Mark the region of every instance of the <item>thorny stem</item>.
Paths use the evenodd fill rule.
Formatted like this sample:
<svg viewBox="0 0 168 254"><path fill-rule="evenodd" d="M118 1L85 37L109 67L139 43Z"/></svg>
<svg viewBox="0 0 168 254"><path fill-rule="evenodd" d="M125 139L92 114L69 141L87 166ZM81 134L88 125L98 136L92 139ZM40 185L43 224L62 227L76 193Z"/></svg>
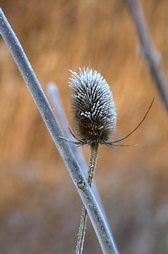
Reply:
<svg viewBox="0 0 168 254"><path fill-rule="evenodd" d="M83 207L81 212L81 216L79 229L77 241L76 250L75 254L82 254L83 250L84 241L85 237L86 228L87 218L87 210ZM88 175L88 183L90 187L91 187L94 174L96 166L98 151L98 145L91 145L91 152L89 164Z"/></svg>

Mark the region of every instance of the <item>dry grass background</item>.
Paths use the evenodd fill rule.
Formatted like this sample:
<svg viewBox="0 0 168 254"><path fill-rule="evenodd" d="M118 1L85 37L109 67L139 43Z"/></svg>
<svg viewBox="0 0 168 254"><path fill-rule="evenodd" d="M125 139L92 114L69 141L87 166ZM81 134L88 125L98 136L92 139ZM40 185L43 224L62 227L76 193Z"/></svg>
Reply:
<svg viewBox="0 0 168 254"><path fill-rule="evenodd" d="M124 1L110 0L73 0L69 1L61 0L40 1L36 0L0 0L0 5L17 35L44 89L47 82L52 81L58 84L66 113L71 124L70 105L70 90L68 86L68 80L70 76L69 69L76 70L81 66L91 66L100 71L110 85L113 92L118 114L117 130L114 138L122 137L135 127L144 114L153 97L155 101L148 117L138 131L124 143L138 144L138 147L131 147L112 149L102 146L96 174L96 179L108 216L115 239L121 253L152 254L168 253L168 145L167 141L168 135L167 116L158 97L157 92L142 58L138 54L138 42L134 27ZM25 85L2 38L0 38L0 226L0 253L4 254L73 253L76 239L80 214L81 202L73 186L72 182ZM166 71L168 66L168 2L164 0L149 0L142 2L156 46L162 53ZM85 249L84 253L102 253L90 224L88 226ZM88 159L88 147L83 150Z"/></svg>

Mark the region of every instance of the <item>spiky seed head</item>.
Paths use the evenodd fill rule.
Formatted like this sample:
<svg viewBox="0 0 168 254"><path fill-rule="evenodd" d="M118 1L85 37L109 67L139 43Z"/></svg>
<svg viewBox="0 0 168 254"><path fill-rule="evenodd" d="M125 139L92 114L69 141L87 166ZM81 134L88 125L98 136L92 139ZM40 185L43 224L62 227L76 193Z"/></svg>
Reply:
<svg viewBox="0 0 168 254"><path fill-rule="evenodd" d="M112 93L109 86L104 78L98 72L87 67L83 69L79 68L79 74L75 73L77 72L70 71L72 75L71 81L69 82L72 89L72 109L74 120L76 126L78 137L77 137L80 144L86 144L90 145L95 144L105 144L109 142L114 131L116 126L116 119L117 115L115 109L115 105L113 99Z"/></svg>

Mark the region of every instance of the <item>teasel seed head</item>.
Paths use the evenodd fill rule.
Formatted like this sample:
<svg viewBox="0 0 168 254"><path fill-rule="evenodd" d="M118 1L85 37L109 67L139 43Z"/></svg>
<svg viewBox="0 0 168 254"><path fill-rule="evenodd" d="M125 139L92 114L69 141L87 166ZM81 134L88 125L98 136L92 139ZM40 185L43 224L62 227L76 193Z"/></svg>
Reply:
<svg viewBox="0 0 168 254"><path fill-rule="evenodd" d="M114 132L116 127L116 120L117 116L114 102L113 98L112 93L109 86L106 81L101 75L100 73L87 67L83 69L79 68L79 74L75 73L77 72L70 71L72 75L71 81L69 82L72 89L72 110L75 126L77 131L77 135L78 143L82 145L85 144L91 145L98 144L105 144L109 143Z"/></svg>

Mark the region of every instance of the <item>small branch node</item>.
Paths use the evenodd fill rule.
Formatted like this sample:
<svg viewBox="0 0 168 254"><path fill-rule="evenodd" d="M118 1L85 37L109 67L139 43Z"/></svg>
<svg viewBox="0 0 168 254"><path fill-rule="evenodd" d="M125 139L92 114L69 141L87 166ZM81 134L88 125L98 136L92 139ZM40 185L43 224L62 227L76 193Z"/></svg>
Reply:
<svg viewBox="0 0 168 254"><path fill-rule="evenodd" d="M79 181L77 184L78 188L82 190L84 188L85 184L85 182L83 181Z"/></svg>

